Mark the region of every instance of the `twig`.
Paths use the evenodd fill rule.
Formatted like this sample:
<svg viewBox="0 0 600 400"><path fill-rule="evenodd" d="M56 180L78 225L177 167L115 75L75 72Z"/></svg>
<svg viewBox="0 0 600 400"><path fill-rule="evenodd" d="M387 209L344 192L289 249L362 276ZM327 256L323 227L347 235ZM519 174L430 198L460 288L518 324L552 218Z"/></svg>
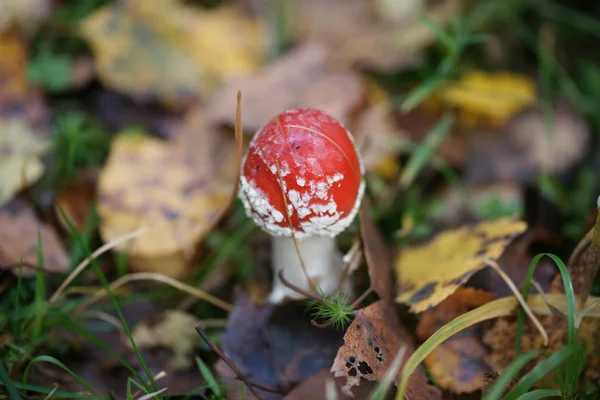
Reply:
<svg viewBox="0 0 600 400"><path fill-rule="evenodd" d="M358 307L373 291L373 290L372 286L368 286L370 287L354 301L351 305L354 308Z"/></svg>
<svg viewBox="0 0 600 400"><path fill-rule="evenodd" d="M282 283L289 288L307 297L319 302L323 300L323 299L318 296L303 289L293 284L286 279L283 274L283 269L279 269L278 276Z"/></svg>
<svg viewBox="0 0 600 400"><path fill-rule="evenodd" d="M248 379L235 365L223 352L220 348L211 341L202 328L200 324L195 327L195 329L197 332L205 342L211 349L214 352L225 362L236 375L238 379L242 381L246 385L250 391L257 399L261 400L264 398L256 392L255 387L268 392L277 393L281 394L281 391L271 388L256 384L251 383Z"/></svg>

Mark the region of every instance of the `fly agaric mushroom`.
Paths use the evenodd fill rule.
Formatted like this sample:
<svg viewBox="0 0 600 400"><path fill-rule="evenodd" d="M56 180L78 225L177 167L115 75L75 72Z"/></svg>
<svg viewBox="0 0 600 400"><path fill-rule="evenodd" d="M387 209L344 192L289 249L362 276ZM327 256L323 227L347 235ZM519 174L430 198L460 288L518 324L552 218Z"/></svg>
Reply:
<svg viewBox="0 0 600 400"><path fill-rule="evenodd" d="M313 283L326 296L332 294L339 287L346 292L350 292L350 279L339 285L344 273L342 257L335 243L335 237L349 226L358 212L365 188L363 177L364 168L351 134L333 117L317 109L299 108L281 113L270 121L254 135L242 164L239 194L247 213L261 229L272 236L272 263L274 271L273 288L269 296L269 302L279 303L286 298L301 299L303 295L285 286L278 277L279 269L289 282L302 289L311 290ZM295 237L305 268L305 272L294 243Z"/></svg>

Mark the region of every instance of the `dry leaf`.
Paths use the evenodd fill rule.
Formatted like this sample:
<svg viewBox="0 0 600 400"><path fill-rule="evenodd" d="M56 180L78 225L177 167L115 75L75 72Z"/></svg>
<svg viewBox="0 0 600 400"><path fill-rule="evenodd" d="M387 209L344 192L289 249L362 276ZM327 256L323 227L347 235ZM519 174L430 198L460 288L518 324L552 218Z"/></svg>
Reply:
<svg viewBox="0 0 600 400"><path fill-rule="evenodd" d="M395 266L398 285L398 294L396 301L410 305L413 312L421 312L440 303L462 285L476 272L486 267L485 260L490 259L497 259L512 240L526 230L527 226L525 222L509 218L503 218L491 221L485 221L471 227L463 227L438 233L430 243L420 246L403 249L396 260Z"/></svg>
<svg viewBox="0 0 600 400"><path fill-rule="evenodd" d="M44 259L43 270L55 273L66 272L69 267L69 259L58 237L52 228L38 219L31 208L25 206L11 207L6 206L0 212L0 270L2 265L18 265L21 261L25 264L37 265L38 231L40 236ZM24 266L22 270L22 276L31 277L35 275L35 270ZM11 268L14 274L19 274L19 269Z"/></svg>
<svg viewBox="0 0 600 400"><path fill-rule="evenodd" d="M132 333L133 338L136 344L140 349L163 348L170 349L173 353L166 366L166 370L175 371L189 369L194 364L193 357L193 351L199 343L198 339L198 335L193 328L201 322L195 316L178 310L165 310L161 321L151 326L147 321L141 321L135 327ZM131 347L131 342L128 337L123 339L127 346Z"/></svg>
<svg viewBox="0 0 600 400"><path fill-rule="evenodd" d="M374 291L384 300L392 300L394 295L394 290L392 272L392 261L390 249L387 246L381 233L376 225L371 219L369 214L371 209L371 202L369 198L365 196L362 203L359 215L361 238L363 246L365 258L368 268L371 285Z"/></svg>
<svg viewBox="0 0 600 400"><path fill-rule="evenodd" d="M462 7L460 0L446 0L427 7L420 1L421 5L397 10L390 19L391 13L373 5L369 0L305 0L301 2L287 0L287 7L292 29L291 36L300 41L317 41L328 46L331 64L343 71L356 64L382 69L396 70L413 65L421 59L419 51L435 40L435 34L416 17L415 10L419 9L437 24L443 27L450 21Z"/></svg>
<svg viewBox="0 0 600 400"><path fill-rule="evenodd" d="M193 121L199 118L191 114L187 128L196 132L181 136L183 141L181 145L168 143L157 139L137 134L122 134L114 140L109 158L99 178L98 187L99 198L100 232L104 241L109 242L143 227L148 227L149 231L132 241L117 246L117 250L127 252L133 267L138 270L150 270L177 277L186 274L200 242L228 207L237 174L237 157L233 138L199 122L196 126Z"/></svg>
<svg viewBox="0 0 600 400"><path fill-rule="evenodd" d="M16 118L5 120L0 119L0 207L11 199L15 193L37 181L43 175L44 169L44 165L40 159L47 151L49 147L49 143L47 139L35 134L30 126L23 120Z"/></svg>
<svg viewBox="0 0 600 400"><path fill-rule="evenodd" d="M27 122L37 131L45 133L48 129L48 115L45 107L44 94L38 89L33 88L29 83L27 74L28 56L27 45L23 39L12 33L0 31L0 118L6 119L11 118L19 118Z"/></svg>
<svg viewBox="0 0 600 400"><path fill-rule="evenodd" d="M86 18L83 23L82 32L94 50L99 75L107 86L142 99L159 99L169 104L178 104L209 93L225 78L250 73L257 69L261 60L262 35L258 22L245 16L236 8L228 6L208 11L184 5L180 0L156 0L151 2L129 0L107 6Z"/></svg>
<svg viewBox="0 0 600 400"><path fill-rule="evenodd" d="M537 171L552 173L562 172L573 166L582 159L589 147L590 139L590 132L584 119L576 113L571 104L566 101L558 100L554 102L549 128L546 124L547 121L543 111L538 109L531 109L519 115L511 122L507 128L509 139L519 151L522 157L534 165Z"/></svg>
<svg viewBox="0 0 600 400"><path fill-rule="evenodd" d="M325 68L327 50L322 44L310 43L294 50L273 63L257 75L251 77L229 80L216 94L209 104L207 111L209 120L233 126L235 121L235 105L237 91L242 90L243 127L245 131L254 133L270 120L273 116L287 109L304 106L322 109L346 125L349 121L349 115L361 102L364 94L360 79L357 75L349 72L329 73Z"/></svg>
<svg viewBox="0 0 600 400"><path fill-rule="evenodd" d="M90 217L96 198L97 170L83 170L73 180L65 184L57 195L55 201L55 208L58 219L68 231L72 223L78 230L83 230L85 225L86 220ZM65 215L68 219L68 221L63 220Z"/></svg>
<svg viewBox="0 0 600 400"><path fill-rule="evenodd" d="M443 105L455 107L459 113L459 120L468 125L482 124L496 126L501 126L505 124L516 114L536 102L536 88L533 81L527 77L506 72L492 73L486 73L479 71L472 71L464 76L459 80L444 87L432 97Z"/></svg>
<svg viewBox="0 0 600 400"><path fill-rule="evenodd" d="M346 377L347 381L342 390L346 393L359 384L362 377L368 381L381 381L401 347L406 346L405 360L413 353L414 347L409 333L399 322L392 304L381 300L357 312L354 320L348 328L344 337L344 344L339 350L331 369L335 377ZM416 372L411 376L406 393L406 399L441 399L441 392L434 386L430 385L422 369L418 368ZM394 382L398 385L398 376Z"/></svg>
<svg viewBox="0 0 600 400"><path fill-rule="evenodd" d="M7 30L12 26L17 26L27 33L32 33L39 23L49 15L52 3L48 0L2 0L0 7L0 31Z"/></svg>
<svg viewBox="0 0 600 400"><path fill-rule="evenodd" d="M332 400L328 393L328 389L327 384L331 385L331 391L336 394L338 400L344 400L367 399L370 393L375 390L376 383L367 382L357 387L353 388L352 396L346 395L341 389L344 379L342 378L334 378L333 374L328 369L324 369L323 371L310 377L295 388L282 399L285 400L304 400L309 398L312 400Z"/></svg>
<svg viewBox="0 0 600 400"><path fill-rule="evenodd" d="M484 373L491 371L486 361L487 351L480 341L474 328L469 328L450 338L439 346L424 360L424 364L439 386L455 393L471 393L482 388ZM441 327L473 308L484 304L494 299L494 295L481 290L470 288L459 288L456 292L434 308L424 312L419 321L416 333L419 338L423 341L427 339Z"/></svg>

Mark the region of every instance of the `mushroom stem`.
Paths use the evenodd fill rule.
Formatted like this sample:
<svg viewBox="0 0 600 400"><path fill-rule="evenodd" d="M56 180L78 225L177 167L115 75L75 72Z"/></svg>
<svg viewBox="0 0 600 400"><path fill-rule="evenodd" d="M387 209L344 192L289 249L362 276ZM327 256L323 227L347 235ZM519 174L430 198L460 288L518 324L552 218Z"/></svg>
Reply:
<svg viewBox="0 0 600 400"><path fill-rule="evenodd" d="M328 236L313 236L296 241L305 266L308 278L305 274L295 247L294 239L290 237L272 237L272 263L274 274L273 287L269 297L269 301L276 304L280 303L285 299L305 299L306 296L285 285L278 276L279 271L283 270L284 277L292 284L304 290L312 291L311 280L325 297L334 293L338 287L339 280L343 278L344 272L344 267L342 255L337 248L336 239ZM346 277L341 289L344 292L349 293L351 289L350 278Z"/></svg>

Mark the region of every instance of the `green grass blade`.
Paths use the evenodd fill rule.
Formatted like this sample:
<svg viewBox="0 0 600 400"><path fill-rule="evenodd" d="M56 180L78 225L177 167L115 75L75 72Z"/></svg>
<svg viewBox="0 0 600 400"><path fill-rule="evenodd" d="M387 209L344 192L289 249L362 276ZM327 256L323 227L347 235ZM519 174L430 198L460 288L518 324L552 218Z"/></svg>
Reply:
<svg viewBox="0 0 600 400"><path fill-rule="evenodd" d="M446 114L427 134L423 144L418 147L408 161L407 164L402 173L399 182L400 186L404 188L409 187L418 174L432 157L435 150L447 136L453 123L453 116L450 114Z"/></svg>
<svg viewBox="0 0 600 400"><path fill-rule="evenodd" d="M43 270L44 262L44 257L40 231L38 231L37 244L37 265L42 268L36 270L36 282L34 303L36 311L36 316L33 323L32 330L32 338L35 342L40 336L42 331L42 327L46 296L46 292L45 271Z"/></svg>
<svg viewBox="0 0 600 400"><path fill-rule="evenodd" d="M6 389L7 392L12 399L18 400L22 398L18 392L16 387L10 378L2 363L0 361L0 381Z"/></svg>
<svg viewBox="0 0 600 400"><path fill-rule="evenodd" d="M415 88L409 93L404 101L401 105L400 110L405 113L409 112L421 103L426 97L430 95L435 91L436 91L443 81L443 77L442 77L437 74L426 79L422 84Z"/></svg>
<svg viewBox="0 0 600 400"><path fill-rule="evenodd" d="M60 361L55 358L50 356L43 355L36 357L30 361L28 365L25 369L23 373L23 383L27 383L27 380L30 368L36 363L41 362L47 362L52 364L60 368L66 372L70 375L90 393L96 395L94 389L82 378L76 374L64 364Z"/></svg>
<svg viewBox="0 0 600 400"><path fill-rule="evenodd" d="M457 43L456 39L446 32L442 27L437 24L425 14L419 14L418 19L433 32L436 37L447 49L451 49L455 47Z"/></svg>
<svg viewBox="0 0 600 400"><path fill-rule="evenodd" d="M528 393L522 395L519 399L520 400L536 400L551 397L560 397L562 393L558 390L544 389L538 389L540 390L535 390Z"/></svg>
<svg viewBox="0 0 600 400"><path fill-rule="evenodd" d="M223 394L219 384L213 375L209 368L199 357L195 357L196 362L202 376L205 380L208 386L215 396L219 397Z"/></svg>
<svg viewBox="0 0 600 400"><path fill-rule="evenodd" d="M567 304L568 341L569 345L576 343L576 336L577 334L575 325L576 311L575 295L573 289L572 282L567 268L561 259L555 255L550 253L542 253L535 256L531 262L523 285L522 296L526 301L529 293L535 269L542 257L547 256L553 260L559 269L563 282ZM517 333L517 342L516 346L518 354L521 350L521 341L523 334L523 329L525 318L525 313L522 309L518 314Z"/></svg>
<svg viewBox="0 0 600 400"><path fill-rule="evenodd" d="M569 344L554 353L547 358L535 365L526 375L521 378L519 382L505 397L506 400L512 400L517 399L528 391L534 384L551 371L556 369L559 365L575 355L578 352L585 352L582 346L575 344Z"/></svg>
<svg viewBox="0 0 600 400"><path fill-rule="evenodd" d="M132 333L123 314L118 302L112 291L108 282L101 270L95 258L91 260L90 265L96 274L111 301L111 303L117 314L125 332L140 363L152 387L152 388L147 387L145 381L141 380L141 382L147 390L147 392L156 392L159 390L149 368L144 360L138 347L133 338ZM91 257L92 252L90 250L83 236L60 209L72 235L79 241L87 256L87 257ZM157 395L158 400L163 396Z"/></svg>
<svg viewBox="0 0 600 400"><path fill-rule="evenodd" d="M508 366L503 374L499 376L497 380L492 385L484 400L500 400L507 388L513 380L519 373L525 365L531 361L540 354L543 352L535 350L523 354L519 356Z"/></svg>
<svg viewBox="0 0 600 400"><path fill-rule="evenodd" d="M23 330L24 322L22 325L20 313L21 309L22 277L22 272L23 264L21 257L19 267L19 273L17 279L16 299L15 304L15 338L20 341Z"/></svg>
<svg viewBox="0 0 600 400"><path fill-rule="evenodd" d="M439 329L416 350L406 362L402 370L400 383L398 389L397 399L402 400L409 378L423 360L436 348L447 339L459 332L480 322L504 316L510 315L517 306L518 302L515 297L510 296L492 301L461 315Z"/></svg>
<svg viewBox="0 0 600 400"><path fill-rule="evenodd" d="M51 393L61 399L76 399L80 400L85 399L97 399L97 396L80 393L73 393L59 390L51 389L43 387L36 385L28 384L17 382L13 382L13 385L18 389L24 391L32 392L49 395Z"/></svg>

